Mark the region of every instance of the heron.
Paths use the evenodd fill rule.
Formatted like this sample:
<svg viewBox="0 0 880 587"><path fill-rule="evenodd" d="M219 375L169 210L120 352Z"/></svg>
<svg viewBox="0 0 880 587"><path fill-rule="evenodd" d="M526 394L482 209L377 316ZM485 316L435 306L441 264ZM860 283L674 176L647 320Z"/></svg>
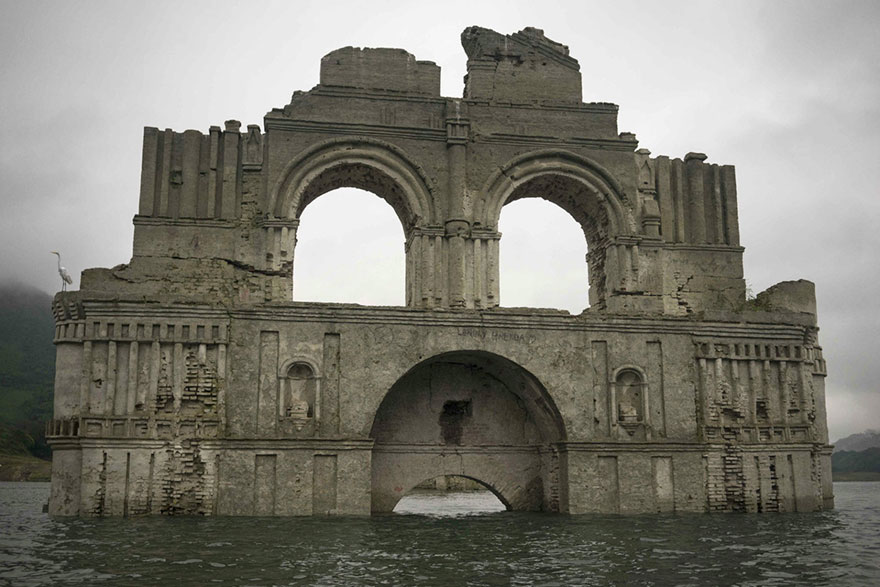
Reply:
<svg viewBox="0 0 880 587"><path fill-rule="evenodd" d="M62 280L62 287L61 291L66 291L67 284L72 284L73 282L72 278L66 268L61 265L61 256L59 252L55 251L51 251L51 253L57 256L58 272Z"/></svg>

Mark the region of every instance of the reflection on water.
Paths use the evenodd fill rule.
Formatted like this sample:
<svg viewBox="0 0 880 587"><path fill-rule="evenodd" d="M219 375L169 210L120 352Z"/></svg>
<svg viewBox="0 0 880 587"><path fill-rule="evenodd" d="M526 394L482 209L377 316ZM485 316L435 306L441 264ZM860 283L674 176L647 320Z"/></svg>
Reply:
<svg viewBox="0 0 880 587"><path fill-rule="evenodd" d="M396 514L432 516L437 517L448 517L484 515L506 511L506 508L496 496L486 489L482 491L466 491L449 493L438 491L423 491L410 494L400 500L394 510Z"/></svg>
<svg viewBox="0 0 880 587"><path fill-rule="evenodd" d="M48 484L1 483L0 488L0 585L136 585L172 582L177 585L571 585L596 584L683 585L880 585L880 484L861 483L835 484L839 510L812 514L764 515L738 514L699 515L573 516L506 512L461 516L437 516L464 508L463 500L486 499L472 494L409 501L408 514L355 518L228 518L51 519L40 511L48 496Z"/></svg>

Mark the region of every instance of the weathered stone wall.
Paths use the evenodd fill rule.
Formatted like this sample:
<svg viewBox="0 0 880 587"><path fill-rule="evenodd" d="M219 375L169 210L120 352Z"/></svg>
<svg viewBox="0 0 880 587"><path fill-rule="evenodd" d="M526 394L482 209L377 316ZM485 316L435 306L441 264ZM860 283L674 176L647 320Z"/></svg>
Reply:
<svg viewBox="0 0 880 587"><path fill-rule="evenodd" d="M654 158L628 133L618 133L616 105L582 102L579 66L564 47L532 28L507 36L473 26L461 36L469 64L463 100L439 96L439 68L397 49L339 49L322 59L320 85L267 114L262 129L232 121L204 132L145 129L141 192L130 264L84 271L80 291L60 293L55 300L57 354L55 416L47 431L55 450L51 512L72 515L206 514L239 515L363 514L390 510L410 488L439 475L459 475L486 483L512 509L574 512L719 511L805 511L833 506L824 399L825 364L817 340L815 296L811 282L786 282L746 301L733 167L708 164L704 154ZM290 302L299 217L311 201L340 186L370 190L393 206L406 236L406 308ZM555 310L500 309L498 218L506 202L540 196L562 207L582 226L589 250L590 307L578 316Z"/></svg>

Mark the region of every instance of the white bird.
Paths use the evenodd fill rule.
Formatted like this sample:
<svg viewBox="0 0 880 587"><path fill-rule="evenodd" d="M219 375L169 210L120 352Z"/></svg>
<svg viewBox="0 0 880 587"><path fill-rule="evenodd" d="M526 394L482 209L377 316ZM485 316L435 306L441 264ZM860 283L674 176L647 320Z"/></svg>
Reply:
<svg viewBox="0 0 880 587"><path fill-rule="evenodd" d="M57 261L58 263L58 272L62 280L62 291L66 291L67 284L72 284L73 280L66 268L61 265L61 256L59 252L55 251L50 252L58 257Z"/></svg>

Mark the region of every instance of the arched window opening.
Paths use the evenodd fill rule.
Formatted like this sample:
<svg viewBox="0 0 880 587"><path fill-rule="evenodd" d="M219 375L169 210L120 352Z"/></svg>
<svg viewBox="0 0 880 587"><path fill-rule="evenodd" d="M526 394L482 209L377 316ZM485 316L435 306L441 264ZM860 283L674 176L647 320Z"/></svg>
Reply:
<svg viewBox="0 0 880 587"><path fill-rule="evenodd" d="M486 485L479 481L468 477L453 475L443 475L421 482L401 499L394 508L393 513L415 515L426 515L439 517L488 514L506 511L510 508Z"/></svg>
<svg viewBox="0 0 880 587"><path fill-rule="evenodd" d="M334 302L400 306L405 305L405 267L404 234L398 217L390 205L370 192L354 188L341 188L323 194L307 206L300 217L294 258L293 281L293 299L297 301Z"/></svg>
<svg viewBox="0 0 880 587"><path fill-rule="evenodd" d="M564 309L576 315L589 306L589 291L588 268L586 260L587 245L583 230L570 214L558 206L540 198L526 198L511 202L502 208L499 225L502 236L499 246L499 272L501 305L505 307L544 307Z"/></svg>

